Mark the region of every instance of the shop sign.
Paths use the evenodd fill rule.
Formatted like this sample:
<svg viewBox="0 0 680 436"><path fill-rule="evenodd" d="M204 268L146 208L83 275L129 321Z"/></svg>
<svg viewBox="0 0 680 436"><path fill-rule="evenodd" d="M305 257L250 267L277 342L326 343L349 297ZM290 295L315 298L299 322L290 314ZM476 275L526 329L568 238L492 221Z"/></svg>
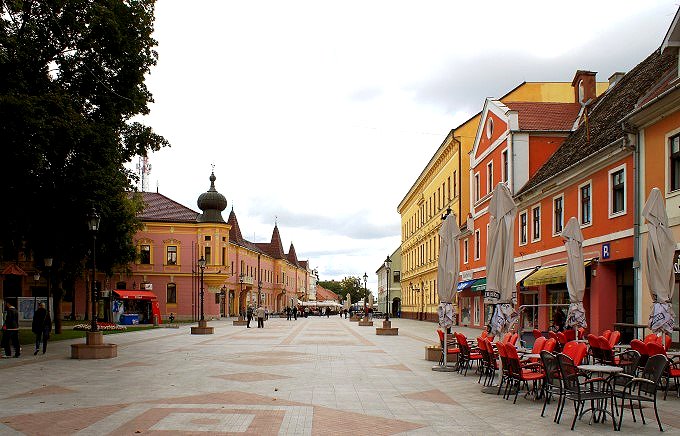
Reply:
<svg viewBox="0 0 680 436"><path fill-rule="evenodd" d="M679 257L680 252L676 252L675 259L675 261L673 265L675 275L676 274L680 274L680 255Z"/></svg>
<svg viewBox="0 0 680 436"><path fill-rule="evenodd" d="M460 273L461 275L461 281L468 281L473 279L473 274L472 270L465 270Z"/></svg>

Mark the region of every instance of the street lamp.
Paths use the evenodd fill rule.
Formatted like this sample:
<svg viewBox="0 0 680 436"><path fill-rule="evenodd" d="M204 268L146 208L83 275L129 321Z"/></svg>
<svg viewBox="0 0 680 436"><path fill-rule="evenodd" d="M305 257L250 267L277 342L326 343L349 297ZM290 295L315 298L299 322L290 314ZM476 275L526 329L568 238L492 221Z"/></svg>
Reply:
<svg viewBox="0 0 680 436"><path fill-rule="evenodd" d="M389 322L389 279L391 264L391 260L389 256L389 254L384 262L384 266L386 270L386 303L385 301L386 307L386 316L385 320Z"/></svg>
<svg viewBox="0 0 680 436"><path fill-rule="evenodd" d="M365 304L366 306L366 301L368 297L367 286L367 273L365 272L363 276L364 282L364 298Z"/></svg>
<svg viewBox="0 0 680 436"><path fill-rule="evenodd" d="M96 286L95 282L96 274L96 236L99 229L100 221L100 216L93 207L88 220L88 228L92 234L93 240L92 263L92 276L91 289L92 309L91 332L97 332L98 330L96 315Z"/></svg>
<svg viewBox="0 0 680 436"><path fill-rule="evenodd" d="M50 314L50 302L51 286L50 275L51 269L53 262L53 258L49 257L45 258L44 259L44 266L46 267L47 271L47 302L46 306L47 310L47 313ZM55 334L56 332L56 318L55 320ZM76 304L73 301L72 304Z"/></svg>
<svg viewBox="0 0 680 436"><path fill-rule="evenodd" d="M34 313L37 308L37 294L36 296L38 282L40 279L40 274L37 270L33 275L34 281L34 288L33 292L34 298Z"/></svg>
<svg viewBox="0 0 680 436"><path fill-rule="evenodd" d="M206 259L202 256L198 261L198 265L200 269L200 321L205 321L204 314L204 272L206 265Z"/></svg>

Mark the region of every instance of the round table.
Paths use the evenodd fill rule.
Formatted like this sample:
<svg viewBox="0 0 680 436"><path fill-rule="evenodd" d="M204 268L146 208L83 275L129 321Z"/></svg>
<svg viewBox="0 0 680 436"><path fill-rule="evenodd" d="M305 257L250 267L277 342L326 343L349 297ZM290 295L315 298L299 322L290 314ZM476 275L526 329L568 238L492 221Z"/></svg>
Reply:
<svg viewBox="0 0 680 436"><path fill-rule="evenodd" d="M623 372L623 368L621 367L609 365L591 364L586 364L582 365L578 365L578 369L586 372L593 372L601 374L613 374Z"/></svg>

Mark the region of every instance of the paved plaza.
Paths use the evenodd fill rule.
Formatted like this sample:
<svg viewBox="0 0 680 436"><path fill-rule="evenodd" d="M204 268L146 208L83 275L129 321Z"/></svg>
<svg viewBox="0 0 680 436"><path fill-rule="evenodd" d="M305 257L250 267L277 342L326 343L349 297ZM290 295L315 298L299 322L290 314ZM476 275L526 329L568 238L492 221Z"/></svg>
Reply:
<svg viewBox="0 0 680 436"><path fill-rule="evenodd" d="M520 397L515 405L493 394L485 394L472 371L467 375L431 371L433 363L424 359L424 346L434 342L436 324L400 319L393 320L393 326L399 327L399 336L376 336L374 327L363 327L337 316L332 318L270 319L264 329L235 327L230 320L211 321L215 335L190 335L188 326L155 329L105 337L108 342L118 343L118 358L106 360L70 360L70 341L51 343L47 354L35 356L25 351L21 358L0 360L0 434L81 434L86 435L158 433L195 434L375 435L500 434L596 434L613 433L610 422L589 424L587 416L577 424L574 433L569 428L574 409L567 405L561 425L554 424L551 417L540 418L541 402ZM660 400L660 411L667 434L680 434L680 400L671 392L667 401ZM624 434L659 434L652 409L646 408L647 425L633 422L628 412L623 419ZM547 409L552 416L554 403Z"/></svg>

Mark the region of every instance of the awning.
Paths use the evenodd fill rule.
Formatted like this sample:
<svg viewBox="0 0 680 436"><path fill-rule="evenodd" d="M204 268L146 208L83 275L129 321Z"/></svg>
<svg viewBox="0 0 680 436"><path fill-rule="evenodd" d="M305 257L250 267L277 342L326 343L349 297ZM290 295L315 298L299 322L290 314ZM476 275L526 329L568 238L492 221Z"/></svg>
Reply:
<svg viewBox="0 0 680 436"><path fill-rule="evenodd" d="M478 279L472 284L471 289L474 292L482 292L486 290L486 285L487 281L486 277L484 278Z"/></svg>
<svg viewBox="0 0 680 436"><path fill-rule="evenodd" d="M550 267L541 267L540 269L524 279L524 286L535 286L560 283L566 283L567 264L563 264ZM584 262L586 267L591 265L593 261L591 259Z"/></svg>
<svg viewBox="0 0 680 436"><path fill-rule="evenodd" d="M113 291L119 298L123 299L150 300L156 300L157 296L153 292L144 290L115 290Z"/></svg>
<svg viewBox="0 0 680 436"><path fill-rule="evenodd" d="M529 269L517 271L515 273L515 283L518 284L539 269L537 268L531 268Z"/></svg>
<svg viewBox="0 0 680 436"><path fill-rule="evenodd" d="M476 280L477 279L471 279L473 280L468 280L459 282L457 287L457 291L460 292L470 287Z"/></svg>

